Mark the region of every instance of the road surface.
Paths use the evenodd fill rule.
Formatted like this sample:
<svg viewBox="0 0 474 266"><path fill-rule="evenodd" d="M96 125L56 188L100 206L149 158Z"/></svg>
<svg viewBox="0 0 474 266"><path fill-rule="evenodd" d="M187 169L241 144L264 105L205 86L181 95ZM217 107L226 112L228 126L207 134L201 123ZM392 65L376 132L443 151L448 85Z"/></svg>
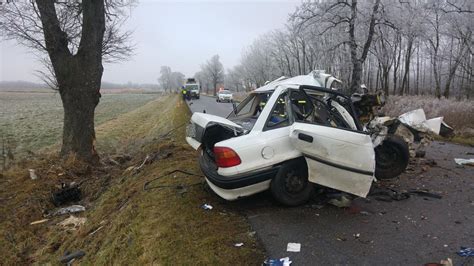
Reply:
<svg viewBox="0 0 474 266"><path fill-rule="evenodd" d="M453 158L470 158L467 152L474 152L472 147L439 142L435 142L427 149L426 158L413 160L404 174L398 178L390 181L379 182L376 186L394 189L398 191L404 191L412 189L426 189L442 196L441 199L418 196L412 196L406 200L389 202L377 200L371 196L367 199L356 199L350 208L340 208L330 205L321 205L317 196L304 206L293 208L282 207L273 200L268 191L239 201L229 202L227 206L246 215L250 224L265 248L269 257L278 258L289 256L295 265L421 265L431 262L439 263L441 259L451 258L456 265L474 265L474 258L461 258L456 253L461 246L474 247L474 167L461 167L455 165ZM191 104L191 110L198 111L205 108L208 113L224 116L231 110L231 105L218 103L207 97L203 97ZM287 242L301 243L301 252L297 253L286 252Z"/></svg>
<svg viewBox="0 0 474 266"><path fill-rule="evenodd" d="M220 103L216 102L216 98L207 96L201 95L199 100L194 99L194 100L188 102L188 104L192 112L203 112L205 109L206 113L207 113L220 116L225 117L233 111L232 103Z"/></svg>

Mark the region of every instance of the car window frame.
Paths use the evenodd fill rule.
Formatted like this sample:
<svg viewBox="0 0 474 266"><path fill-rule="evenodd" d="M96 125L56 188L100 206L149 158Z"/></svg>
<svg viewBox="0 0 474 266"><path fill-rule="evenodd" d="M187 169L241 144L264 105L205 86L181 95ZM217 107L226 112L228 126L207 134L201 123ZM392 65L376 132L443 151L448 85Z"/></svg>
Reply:
<svg viewBox="0 0 474 266"><path fill-rule="evenodd" d="M288 98L291 92L301 91L312 103L311 97L306 93L305 89L336 95L344 98L349 101L350 105L350 110L347 110L353 118L357 128L356 130L349 128L335 127L317 123L306 121L297 121L293 115L293 111L291 108L291 116L290 116L293 120L290 125L296 122L310 124L315 125L332 128L342 130L363 134L370 135L370 132L364 131L355 112L354 106L349 96L339 92L321 87L306 85L301 85L296 89L290 88L288 91Z"/></svg>
<svg viewBox="0 0 474 266"><path fill-rule="evenodd" d="M270 112L265 121L265 122L264 126L262 130L263 132L275 129L283 128L291 126L293 122L291 118L292 114L288 104L289 96L289 90L285 90L280 93L280 94L276 100L270 111ZM283 95L284 95L285 101L285 106L288 116L287 120L289 124L285 125L284 126L281 122L273 126L269 126L268 124L272 116L272 114L276 107L278 99L282 96ZM284 119L282 122L285 121Z"/></svg>

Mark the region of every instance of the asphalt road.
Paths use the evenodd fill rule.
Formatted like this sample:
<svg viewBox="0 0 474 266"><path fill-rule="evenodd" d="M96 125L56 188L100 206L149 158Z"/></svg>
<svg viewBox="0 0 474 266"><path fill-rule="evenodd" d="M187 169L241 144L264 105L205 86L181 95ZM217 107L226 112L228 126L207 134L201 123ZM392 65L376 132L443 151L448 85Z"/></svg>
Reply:
<svg viewBox="0 0 474 266"><path fill-rule="evenodd" d="M427 149L426 158L413 160L403 175L391 181L379 182L375 187L394 189L401 192L412 189L426 189L443 197L439 199L413 195L406 200L388 202L379 200L374 197L354 199L351 208L340 208L327 204L321 204L317 196L304 206L289 208L279 206L271 197L270 193L266 192L241 200L227 203L230 208L245 214L252 228L257 234L270 258L279 258L289 256L294 265L421 265L431 262L439 263L441 259L452 258L455 265L474 265L474 258L462 258L455 253L462 246L474 247L474 167L462 167L455 164L453 158L473 158L467 152L474 152L474 148L447 143L435 142ZM193 111L204 109L210 113L225 116L227 107L232 105L217 103L206 96L190 105ZM289 242L301 243L301 252L293 253L285 251Z"/></svg>
<svg viewBox="0 0 474 266"><path fill-rule="evenodd" d="M188 104L192 112L204 112L211 114L220 116L225 117L233 111L232 103L220 103L216 102L216 98L207 96L201 95L200 100L194 99L188 102Z"/></svg>

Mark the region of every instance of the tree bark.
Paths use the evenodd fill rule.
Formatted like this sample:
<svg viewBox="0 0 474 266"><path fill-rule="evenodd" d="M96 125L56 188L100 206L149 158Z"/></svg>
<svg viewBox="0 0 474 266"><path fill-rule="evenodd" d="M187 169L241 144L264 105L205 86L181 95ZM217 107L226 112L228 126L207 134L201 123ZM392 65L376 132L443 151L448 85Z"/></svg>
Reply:
<svg viewBox="0 0 474 266"><path fill-rule="evenodd" d="M407 43L407 50L405 56L405 65L404 69L405 71L403 76L402 85L399 92L399 95L403 95L404 93L409 94L409 82L410 68L410 64L412 53L412 49L413 45L414 37L410 36L408 36Z"/></svg>
<svg viewBox="0 0 474 266"><path fill-rule="evenodd" d="M57 80L64 110L63 141L61 151L62 157L75 156L79 159L90 162L97 162L99 157L95 148L94 112L100 98L100 88L103 71L102 60L102 48L105 29L105 9L103 0L82 0L83 15L82 36L76 55L72 55L68 48L67 34L61 30L53 0L36 0L43 28L46 46Z"/></svg>
<svg viewBox="0 0 474 266"><path fill-rule="evenodd" d="M353 64L353 66L350 89L351 93L354 92L360 88L362 75L362 65L365 61L374 36L376 21L376 15L378 11L380 3L380 0L376 0L373 6L369 26L367 38L363 46L362 52L360 57L358 57L357 48L357 44L355 35L356 24L355 26L357 15L358 10L357 4L357 0L352 0L351 5L351 15L349 23L349 36L350 40L349 42L351 59Z"/></svg>

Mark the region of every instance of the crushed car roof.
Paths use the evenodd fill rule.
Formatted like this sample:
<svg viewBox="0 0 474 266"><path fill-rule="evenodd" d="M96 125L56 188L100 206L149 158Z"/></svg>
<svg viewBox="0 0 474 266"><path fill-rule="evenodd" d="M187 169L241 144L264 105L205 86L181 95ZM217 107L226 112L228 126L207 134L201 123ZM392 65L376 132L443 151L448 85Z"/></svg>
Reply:
<svg viewBox="0 0 474 266"><path fill-rule="evenodd" d="M263 86L255 90L255 92L264 92L274 90L277 86L282 85L308 85L322 87L326 87L324 83L331 75L327 74L322 71L313 71L309 73L310 74L297 76L290 78L283 76L275 80L270 82Z"/></svg>

